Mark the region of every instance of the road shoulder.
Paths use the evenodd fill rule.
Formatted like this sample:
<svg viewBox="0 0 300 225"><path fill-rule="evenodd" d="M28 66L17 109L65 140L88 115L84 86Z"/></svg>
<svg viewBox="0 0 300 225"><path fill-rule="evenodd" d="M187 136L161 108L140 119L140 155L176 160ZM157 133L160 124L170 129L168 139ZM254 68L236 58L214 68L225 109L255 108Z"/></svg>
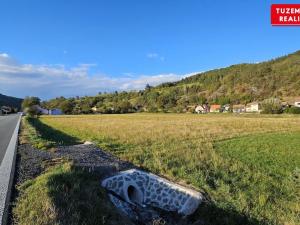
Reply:
<svg viewBox="0 0 300 225"><path fill-rule="evenodd" d="M5 225L7 221L8 205L8 204L10 200L11 189L13 181L14 173L15 169L16 153L18 134L20 124L21 116L20 116L18 120L17 126L16 126L8 146L7 149L6 153L0 166L0 181L1 179L0 188L0 225Z"/></svg>

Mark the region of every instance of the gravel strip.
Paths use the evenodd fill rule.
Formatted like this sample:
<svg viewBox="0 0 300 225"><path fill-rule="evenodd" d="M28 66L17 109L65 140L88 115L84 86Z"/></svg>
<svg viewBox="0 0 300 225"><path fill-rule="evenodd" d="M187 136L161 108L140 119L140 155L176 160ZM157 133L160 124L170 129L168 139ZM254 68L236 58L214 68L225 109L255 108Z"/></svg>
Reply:
<svg viewBox="0 0 300 225"><path fill-rule="evenodd" d="M99 172L103 174L103 178L110 176L115 173L120 171L129 169L134 168L134 165L128 162L123 161L112 155L99 149L99 148L91 144L81 144L79 145L58 147L54 154L58 158L68 158L74 161L75 165L88 169L90 171L95 171Z"/></svg>

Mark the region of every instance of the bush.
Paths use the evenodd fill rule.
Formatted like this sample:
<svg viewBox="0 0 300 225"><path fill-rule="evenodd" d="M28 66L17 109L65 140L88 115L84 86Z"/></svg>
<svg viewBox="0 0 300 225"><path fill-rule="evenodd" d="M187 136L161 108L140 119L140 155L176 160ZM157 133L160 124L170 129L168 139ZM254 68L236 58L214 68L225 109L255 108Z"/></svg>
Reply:
<svg viewBox="0 0 300 225"><path fill-rule="evenodd" d="M25 109L24 108L24 112L30 117L34 117L38 116L40 112L38 106L36 105L34 105L29 107Z"/></svg>
<svg viewBox="0 0 300 225"><path fill-rule="evenodd" d="M268 99L267 99L263 101L261 107L262 105L262 113L267 114L278 114L282 113L282 106L280 100L279 100L275 98L270 98Z"/></svg>
<svg viewBox="0 0 300 225"><path fill-rule="evenodd" d="M285 111L285 113L294 114L300 114L300 107L298 107L292 106L292 107L285 109L284 113Z"/></svg>
<svg viewBox="0 0 300 225"><path fill-rule="evenodd" d="M149 106L148 111L148 112L152 112L153 113L158 112L158 108L155 106Z"/></svg>

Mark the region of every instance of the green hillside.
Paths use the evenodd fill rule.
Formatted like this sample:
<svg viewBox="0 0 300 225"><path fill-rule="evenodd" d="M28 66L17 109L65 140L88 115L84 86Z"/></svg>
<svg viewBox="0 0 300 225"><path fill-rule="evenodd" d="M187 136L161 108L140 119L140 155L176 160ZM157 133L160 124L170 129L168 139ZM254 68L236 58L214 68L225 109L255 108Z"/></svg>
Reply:
<svg viewBox="0 0 300 225"><path fill-rule="evenodd" d="M259 100L271 97L275 97L300 96L300 50L292 54L262 63L252 64L240 64L195 75L174 83L174 85L184 87L185 85L189 88L198 90L196 92L202 94L213 102L216 98L225 96L234 101L246 101Z"/></svg>
<svg viewBox="0 0 300 225"><path fill-rule="evenodd" d="M9 106L13 108L17 108L19 109L21 108L21 104L23 100L23 99L13 97L0 94L0 107L3 106Z"/></svg>
<svg viewBox="0 0 300 225"><path fill-rule="evenodd" d="M274 97L283 99L287 97L295 97L300 96L300 50L295 53L268 61L254 64L239 64L220 69L213 70L189 77L177 82L164 83L156 87L147 86L145 90L139 91L107 93L100 93L96 96L90 97L74 98L66 99L62 97L45 102L44 105L49 108L56 107L62 108L65 113L71 113L75 114L84 113L91 113L91 107L97 106L97 112L106 113L120 113L140 111L144 110L154 112L158 111L181 112L188 110L189 106L204 103L230 104L245 103L262 100L267 98Z"/></svg>

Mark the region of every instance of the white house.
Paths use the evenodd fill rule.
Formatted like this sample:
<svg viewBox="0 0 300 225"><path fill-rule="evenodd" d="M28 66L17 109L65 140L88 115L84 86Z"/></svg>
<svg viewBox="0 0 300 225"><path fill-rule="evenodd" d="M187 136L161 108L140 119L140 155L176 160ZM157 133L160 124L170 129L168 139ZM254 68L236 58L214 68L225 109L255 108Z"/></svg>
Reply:
<svg viewBox="0 0 300 225"><path fill-rule="evenodd" d="M259 112L260 111L259 104L260 103L254 102L247 104L246 107L246 112Z"/></svg>
<svg viewBox="0 0 300 225"><path fill-rule="evenodd" d="M294 106L296 107L300 107L300 101L295 101Z"/></svg>
<svg viewBox="0 0 300 225"><path fill-rule="evenodd" d="M195 108L195 112L199 114L202 114L210 112L209 111L209 106L207 105L199 105Z"/></svg>
<svg viewBox="0 0 300 225"><path fill-rule="evenodd" d="M94 112L97 112L98 110L97 106L95 106L90 109Z"/></svg>

